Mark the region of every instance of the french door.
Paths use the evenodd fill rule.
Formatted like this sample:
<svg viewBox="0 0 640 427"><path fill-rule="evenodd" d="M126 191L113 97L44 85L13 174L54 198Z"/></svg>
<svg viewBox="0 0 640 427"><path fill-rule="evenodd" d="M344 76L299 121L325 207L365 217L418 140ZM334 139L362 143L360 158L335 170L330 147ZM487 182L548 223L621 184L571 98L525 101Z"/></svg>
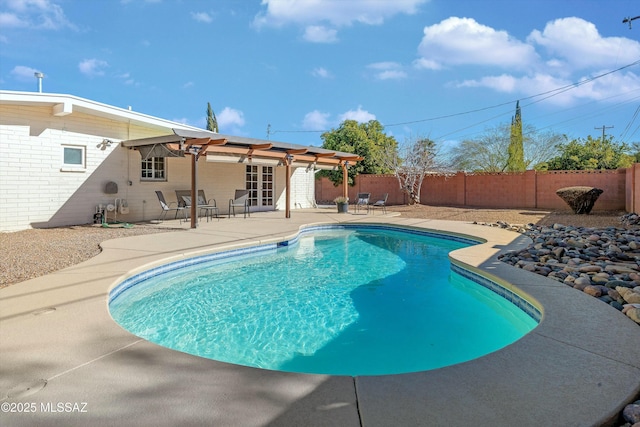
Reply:
<svg viewBox="0 0 640 427"><path fill-rule="evenodd" d="M249 190L249 205L252 211L263 210L272 210L274 207L274 166L246 165L246 189Z"/></svg>

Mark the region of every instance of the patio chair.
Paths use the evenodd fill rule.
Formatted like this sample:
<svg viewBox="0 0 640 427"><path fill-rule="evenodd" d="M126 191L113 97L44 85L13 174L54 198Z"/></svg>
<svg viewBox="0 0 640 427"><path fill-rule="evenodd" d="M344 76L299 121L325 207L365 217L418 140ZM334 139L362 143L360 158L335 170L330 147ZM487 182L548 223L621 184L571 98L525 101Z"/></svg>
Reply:
<svg viewBox="0 0 640 427"><path fill-rule="evenodd" d="M184 207L180 206L175 202L171 202L167 203L162 192L163 191L155 191L156 194L162 209L161 213L157 221L163 221L166 217L167 212L175 211L175 215L174 219L177 219L178 212L182 212L186 222L187 217L186 216L186 212ZM179 221L182 222L182 217Z"/></svg>
<svg viewBox="0 0 640 427"><path fill-rule="evenodd" d="M366 208L368 213L369 209L369 205L370 193L358 193L357 196L355 206L355 212L358 212L359 209Z"/></svg>
<svg viewBox="0 0 640 427"><path fill-rule="evenodd" d="M384 193L381 199L378 200L369 206L371 210L375 211L375 208L381 208L384 214L386 214L386 204L388 197L388 193Z"/></svg>
<svg viewBox="0 0 640 427"><path fill-rule="evenodd" d="M205 195L204 190L198 190L198 208L205 211L206 216L207 214L207 222L209 217L213 217L214 213L216 217L219 221L219 212L216 201L215 199L207 199Z"/></svg>
<svg viewBox="0 0 640 427"><path fill-rule="evenodd" d="M198 195L198 203L196 207L198 211L197 215L200 217L202 216L202 212L204 211L208 223L210 216L212 220L214 214L219 221L218 209L216 205L215 199L211 199L212 204L208 204L205 199ZM191 196L182 196L183 201L185 210L190 211L192 203Z"/></svg>
<svg viewBox="0 0 640 427"><path fill-rule="evenodd" d="M244 218L246 218L248 214L250 217L249 206L249 190L235 190L235 194L234 199L229 199L229 219L231 216L232 211L235 218L235 214L236 216L235 209L237 206L243 208Z"/></svg>

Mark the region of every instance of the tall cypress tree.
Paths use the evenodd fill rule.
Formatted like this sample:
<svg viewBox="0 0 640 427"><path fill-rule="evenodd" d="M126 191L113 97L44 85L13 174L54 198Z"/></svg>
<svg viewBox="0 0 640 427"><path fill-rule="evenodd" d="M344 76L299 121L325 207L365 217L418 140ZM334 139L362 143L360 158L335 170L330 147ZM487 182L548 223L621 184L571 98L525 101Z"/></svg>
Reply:
<svg viewBox="0 0 640 427"><path fill-rule="evenodd" d="M507 163L505 168L507 172L521 172L526 170L526 166L524 158L523 136L522 131L521 109L517 100L515 117L512 118L510 137L510 143L508 149L508 156Z"/></svg>
<svg viewBox="0 0 640 427"><path fill-rule="evenodd" d="M217 119L214 112L213 111L209 102L207 104L207 130L213 132L218 133L218 126Z"/></svg>

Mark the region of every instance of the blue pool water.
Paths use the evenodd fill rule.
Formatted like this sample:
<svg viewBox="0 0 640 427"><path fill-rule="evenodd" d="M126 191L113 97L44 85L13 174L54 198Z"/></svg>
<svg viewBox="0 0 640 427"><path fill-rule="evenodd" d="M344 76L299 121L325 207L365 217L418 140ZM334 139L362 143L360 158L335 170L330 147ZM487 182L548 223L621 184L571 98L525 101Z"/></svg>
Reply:
<svg viewBox="0 0 640 427"><path fill-rule="evenodd" d="M422 234L364 227L318 230L302 234L293 244L205 262L199 262L139 281L122 284L111 293L110 310L114 320L134 334L169 348L221 361L274 370L354 376L404 373L433 369L473 359L499 349L517 340L538 325L535 320L510 302L488 289L452 271L448 258L448 252L471 244Z"/></svg>

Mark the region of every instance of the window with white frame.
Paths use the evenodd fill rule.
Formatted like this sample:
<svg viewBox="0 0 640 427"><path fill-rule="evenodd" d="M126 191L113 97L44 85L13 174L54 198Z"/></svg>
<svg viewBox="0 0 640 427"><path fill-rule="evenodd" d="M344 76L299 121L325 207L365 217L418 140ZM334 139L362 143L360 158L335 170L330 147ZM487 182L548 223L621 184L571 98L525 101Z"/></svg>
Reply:
<svg viewBox="0 0 640 427"><path fill-rule="evenodd" d="M164 157L150 157L150 158L142 160L141 169L141 179L147 181L166 181L166 162Z"/></svg>
<svg viewBox="0 0 640 427"><path fill-rule="evenodd" d="M84 146L66 145L62 145L62 171L82 171L86 169L86 150Z"/></svg>

